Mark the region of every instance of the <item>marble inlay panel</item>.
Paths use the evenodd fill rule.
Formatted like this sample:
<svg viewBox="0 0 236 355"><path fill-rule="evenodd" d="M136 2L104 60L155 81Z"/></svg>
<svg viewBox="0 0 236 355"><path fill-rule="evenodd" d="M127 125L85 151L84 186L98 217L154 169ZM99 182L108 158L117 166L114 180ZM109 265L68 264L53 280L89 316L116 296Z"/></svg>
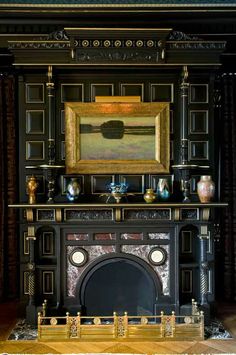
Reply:
<svg viewBox="0 0 236 355"><path fill-rule="evenodd" d="M168 208L159 209L124 209L124 219L129 220L170 220L171 218L171 210L172 209Z"/></svg>
<svg viewBox="0 0 236 355"><path fill-rule="evenodd" d="M151 239L170 239L170 234L168 233L148 233L148 238Z"/></svg>
<svg viewBox="0 0 236 355"><path fill-rule="evenodd" d="M66 221L74 221L78 220L83 221L97 220L98 221L112 220L113 218L112 210L110 209L98 210L92 209L94 210L87 210L83 209L79 210L73 209L74 210L69 209L65 209L65 213L64 211Z"/></svg>
<svg viewBox="0 0 236 355"><path fill-rule="evenodd" d="M114 233L94 233L94 240L115 240L116 238L116 234Z"/></svg>
<svg viewBox="0 0 236 355"><path fill-rule="evenodd" d="M142 240L143 238L143 233L122 233L120 236L121 239L127 240L131 239L136 240Z"/></svg>
<svg viewBox="0 0 236 355"><path fill-rule="evenodd" d="M67 233L66 235L66 239L70 241L88 240L89 238L89 234L85 233Z"/></svg>
<svg viewBox="0 0 236 355"><path fill-rule="evenodd" d="M67 256L67 269L66 273L67 281L67 296L73 297L77 296L75 295L76 287L77 283L82 273L85 269L92 261L101 256L107 254L111 253L115 253L115 246L106 245L102 246L99 245L95 246L80 246L79 248L82 248L87 251L88 255L88 263L80 267L74 266L70 263L69 258L69 256L73 250L77 249L79 247L77 246L67 246L66 254Z"/></svg>
<svg viewBox="0 0 236 355"><path fill-rule="evenodd" d="M157 266L153 265L149 262L148 255L151 250L155 247L158 245L155 245L156 246L149 245L123 245L121 248L122 252L134 255L140 257L141 259L146 261L154 270L158 276L162 284L163 290L163 294L165 295L169 295L170 293L170 287L169 266L169 245L159 245L158 246L166 250L167 254L167 258L165 263L162 265Z"/></svg>

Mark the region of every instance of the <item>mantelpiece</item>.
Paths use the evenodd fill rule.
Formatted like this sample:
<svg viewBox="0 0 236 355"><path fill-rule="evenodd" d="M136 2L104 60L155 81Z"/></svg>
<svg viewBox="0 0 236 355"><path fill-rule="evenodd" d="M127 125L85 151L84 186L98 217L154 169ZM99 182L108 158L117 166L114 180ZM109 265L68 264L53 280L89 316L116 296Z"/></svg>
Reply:
<svg viewBox="0 0 236 355"><path fill-rule="evenodd" d="M159 314L163 311L167 314L186 315L191 307L191 299L195 298L208 317L215 298L214 281L214 224L218 222L217 211L227 205L223 203L201 204L197 202L196 184L204 168L217 184L217 143L209 133L217 129L217 100L214 101L214 83L216 72L220 65L219 55L225 48L226 42L204 40L167 29L141 28L142 22L130 29L130 23L123 29L120 23L114 28L105 28L102 24L97 28L86 27L74 28L70 26L55 28L55 32L40 36L28 35L22 40L8 40L9 50L14 56L14 64L19 72L19 167L24 167L19 175L19 199L22 203L8 206L20 210L19 227L20 261L20 297L29 322L34 323L43 300L47 299L52 312L57 316L64 312L99 315L106 313L128 311L130 315ZM65 102L94 102L96 96L139 96L142 102L168 103L170 107L170 166L174 168L167 173L170 182L173 202L147 204L141 201L146 188L152 188L156 191L157 181L163 176L146 171L119 170L117 174L111 169L110 174L92 169L91 174L74 171L82 188L79 203L66 203L66 187L72 175L66 175L62 168L65 164ZM129 185L130 201L123 203L99 203L101 194L107 194L107 186L112 182L125 182ZM37 204L31 205L27 203L26 181L32 173L38 179ZM157 250L165 255L161 265L152 263L151 256ZM79 250L87 261L75 266L73 256ZM176 202L182 199L184 194L185 203Z"/></svg>
<svg viewBox="0 0 236 355"><path fill-rule="evenodd" d="M78 216L76 219L75 212L92 211L97 211L97 220L109 222L118 222L134 220L153 220L156 224L158 220L162 220L171 222L186 221L202 221L207 222L210 218L210 213L212 209L222 207L227 207L228 203L222 203L216 202L203 204L201 203L195 203L154 203L150 204L142 203L80 203L75 203L71 204L67 203L40 204L34 204L34 205L25 203L21 204L13 204L8 206L13 208L22 209L26 211L25 217L28 222L73 222L84 220ZM132 218L128 217L133 213L136 218ZM74 212L74 217L70 217L70 212ZM43 215L43 211L45 211L45 218L38 216ZM89 222L89 218L86 218L85 222ZM52 213L48 214L49 210ZM93 218L90 222L95 220Z"/></svg>
<svg viewBox="0 0 236 355"><path fill-rule="evenodd" d="M30 298L26 310L26 317L29 322L35 323L37 313L44 299L49 299L49 309L57 316L68 310L72 314L79 311L88 315L94 314L100 316L113 311L128 311L127 299L133 295L132 290L138 284L138 280L148 278L137 292L144 288L149 295L149 304L144 307L144 314L158 314L162 311L168 314L174 312L178 315L188 315L191 308L188 303L193 296L205 313L206 323L209 318L210 306L214 298L213 268L214 234L213 224L215 211L219 208L227 207L226 203L215 202L206 204L198 203L125 203L39 203L34 205L26 203L9 205L9 207L21 210L22 230L24 234L24 250L28 250L29 260L26 268L22 271L27 279L25 289ZM126 296L126 303L118 302L119 294L112 282L118 271L121 284L129 278L129 288L121 290ZM110 295L114 286L115 295L96 311L96 305L103 302L94 300L94 293L99 300L99 292L104 288ZM143 301L134 299L128 313L140 316L139 303L135 309L135 302L146 302L146 297L139 296ZM84 262L78 265L74 264L73 255L76 251L85 256ZM160 264L152 261L151 256L156 250L165 256ZM111 269L115 276L109 281L110 289L106 289L106 279L110 278ZM103 284L98 280L101 272L105 274ZM152 289L148 289L150 283L154 285ZM95 291L97 283L100 287ZM131 284L134 277L135 285ZM92 295L88 290L92 289Z"/></svg>

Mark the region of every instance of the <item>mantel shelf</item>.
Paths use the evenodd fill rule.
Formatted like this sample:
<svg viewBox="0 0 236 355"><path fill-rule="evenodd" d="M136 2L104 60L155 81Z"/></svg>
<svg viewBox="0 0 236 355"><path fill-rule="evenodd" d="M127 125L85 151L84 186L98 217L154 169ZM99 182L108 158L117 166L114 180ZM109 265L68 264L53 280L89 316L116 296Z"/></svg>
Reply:
<svg viewBox="0 0 236 355"><path fill-rule="evenodd" d="M44 203L33 204L23 203L9 204L8 207L13 208L20 208L18 209L24 208L28 209L29 208L33 209L42 208L48 209L55 208L55 209L62 208L105 208L103 207L110 208L108 207L115 208L123 208L127 207L132 208L139 208L137 207L146 208L186 208L209 208L228 207L228 203L221 202L203 203L196 202L184 203L174 203L170 202L162 203L161 202L146 204L148 203L139 203L48 203L50 204Z"/></svg>

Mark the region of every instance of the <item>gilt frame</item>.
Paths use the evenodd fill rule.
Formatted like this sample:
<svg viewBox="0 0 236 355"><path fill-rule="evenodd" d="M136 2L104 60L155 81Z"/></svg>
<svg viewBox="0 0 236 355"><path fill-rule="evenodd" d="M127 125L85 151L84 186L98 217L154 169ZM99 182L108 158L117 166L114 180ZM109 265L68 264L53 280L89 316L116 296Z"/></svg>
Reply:
<svg viewBox="0 0 236 355"><path fill-rule="evenodd" d="M72 174L129 173L169 173L170 155L169 124L169 104L167 103L108 103L83 103L67 102L65 105L65 144L66 154L65 161L67 174ZM134 141L132 158L126 159L126 155L124 151L128 152L128 148L117 137L108 137L96 139L92 138L92 146L94 153L98 153L99 159L90 157L88 151L90 148L88 141L85 137L82 127L89 128L95 131L101 131L101 120L112 122L119 122L125 127L128 123L128 128L129 132L133 129L136 133L130 133ZM150 133L137 133L137 128L147 130L154 130ZM99 152L98 144L98 140L104 143L103 148L103 152ZM139 121L145 124L145 120L153 125L140 127ZM89 138L94 137L93 132L85 132ZM148 144L142 147L141 138L146 140ZM104 153L108 154L105 160L103 157ZM130 141L130 137L126 136L126 141Z"/></svg>

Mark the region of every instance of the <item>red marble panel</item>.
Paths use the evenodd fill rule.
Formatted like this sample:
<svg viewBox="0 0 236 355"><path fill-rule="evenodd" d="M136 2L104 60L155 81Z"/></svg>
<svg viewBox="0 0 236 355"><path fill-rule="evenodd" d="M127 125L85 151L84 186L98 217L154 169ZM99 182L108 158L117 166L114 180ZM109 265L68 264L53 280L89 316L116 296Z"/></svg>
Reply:
<svg viewBox="0 0 236 355"><path fill-rule="evenodd" d="M94 233L94 240L112 240L116 239L116 234L114 233Z"/></svg>
<svg viewBox="0 0 236 355"><path fill-rule="evenodd" d="M89 234L85 233L69 233L66 235L66 239L70 241L88 240L89 238Z"/></svg>

